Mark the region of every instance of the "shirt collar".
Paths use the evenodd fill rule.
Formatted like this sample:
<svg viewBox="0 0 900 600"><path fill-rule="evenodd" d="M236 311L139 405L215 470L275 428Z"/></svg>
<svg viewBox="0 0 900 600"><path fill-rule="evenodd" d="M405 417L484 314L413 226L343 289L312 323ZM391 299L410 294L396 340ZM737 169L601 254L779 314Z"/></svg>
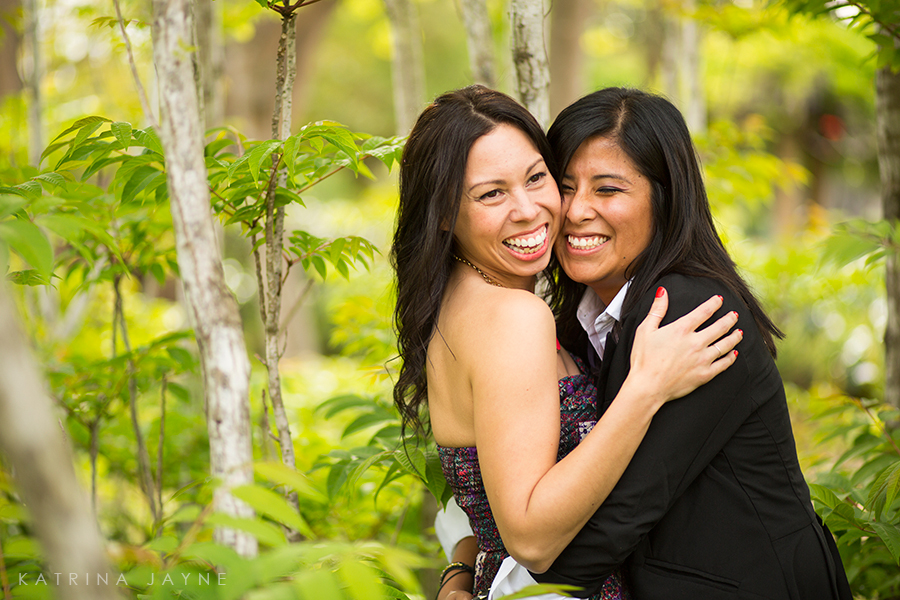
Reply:
<svg viewBox="0 0 900 600"><path fill-rule="evenodd" d="M621 314L624 300L631 281L627 281L607 307L597 295L589 286L586 290L577 310L577 318L582 327L586 332L592 345L601 358L605 349L605 343L607 335L621 318Z"/></svg>

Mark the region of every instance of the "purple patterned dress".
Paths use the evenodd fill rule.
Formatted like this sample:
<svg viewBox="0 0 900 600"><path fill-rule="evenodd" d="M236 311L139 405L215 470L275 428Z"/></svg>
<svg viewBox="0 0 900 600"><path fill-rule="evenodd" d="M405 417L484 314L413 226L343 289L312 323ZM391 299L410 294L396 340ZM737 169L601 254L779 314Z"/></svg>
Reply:
<svg viewBox="0 0 900 600"><path fill-rule="evenodd" d="M476 447L452 448L438 446L443 472L458 504L467 515L478 544L479 552L476 560L474 592L477 597L487 598L490 586L503 560L509 555L504 547L489 505L481 474ZM560 460L575 448L596 423L596 387L579 359L575 358L581 374L565 377L559 380L561 423L560 441L557 460ZM631 596L625 587L623 575L618 570L609 577L598 595L592 596L590 600L629 600Z"/></svg>

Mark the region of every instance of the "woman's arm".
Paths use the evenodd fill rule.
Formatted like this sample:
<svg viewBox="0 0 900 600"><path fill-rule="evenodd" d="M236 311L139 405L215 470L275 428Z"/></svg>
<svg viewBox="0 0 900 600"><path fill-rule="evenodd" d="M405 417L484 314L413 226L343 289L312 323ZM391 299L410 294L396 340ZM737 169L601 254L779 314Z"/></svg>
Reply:
<svg viewBox="0 0 900 600"><path fill-rule="evenodd" d="M450 576L445 577L437 596L438 600L469 600L473 597L474 577L468 570L463 570ZM453 554L451 564L460 563L470 566L474 566L478 550L476 540L472 535L459 541Z"/></svg>
<svg viewBox="0 0 900 600"><path fill-rule="evenodd" d="M680 321L666 328L657 328L667 306L666 293L656 300L640 331L632 372L613 403L587 437L563 461L556 462L559 433L559 403L554 351L555 328L549 309L535 297L537 304L520 295L481 323L470 368L475 417L475 435L481 469L490 504L506 548L517 561L535 572L546 570L612 490L639 445L656 411L668 400L681 396L725 370L735 359L730 351L741 337L738 331L722 339L737 319L730 313L701 332L694 332L722 303L716 296ZM716 342L722 353L710 346Z"/></svg>
<svg viewBox="0 0 900 600"><path fill-rule="evenodd" d="M780 379L748 309L721 285L711 279L668 276L662 282L671 293L673 304L671 312L674 316L684 313L700 299L711 293L723 293L727 301L716 315L727 314L726 310L744 308L737 325L746 331L737 363L719 376L689 394L682 400L668 404L657 414L644 440L616 487L547 572L534 574L537 581L582 586L588 594L596 593L609 573L624 561L732 437L758 405L779 393ZM646 298L637 305L634 315L625 319L618 350L613 357L608 388L615 389L628 369L628 351L633 340L637 344L636 321L647 312L650 299Z"/></svg>

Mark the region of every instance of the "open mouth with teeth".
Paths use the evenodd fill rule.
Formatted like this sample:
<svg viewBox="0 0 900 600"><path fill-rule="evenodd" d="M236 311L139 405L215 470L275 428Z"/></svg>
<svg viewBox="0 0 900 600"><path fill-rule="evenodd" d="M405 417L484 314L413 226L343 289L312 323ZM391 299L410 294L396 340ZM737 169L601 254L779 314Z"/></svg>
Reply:
<svg viewBox="0 0 900 600"><path fill-rule="evenodd" d="M536 253L544 248L546 244L548 232L548 226L544 225L540 230L532 234L525 236L513 238L509 238L503 241L503 244L518 253L525 254L532 254Z"/></svg>
<svg viewBox="0 0 900 600"><path fill-rule="evenodd" d="M571 248L579 250L589 250L600 246L609 240L610 238L606 236L597 235L582 237L571 235L567 235L566 238L569 245Z"/></svg>

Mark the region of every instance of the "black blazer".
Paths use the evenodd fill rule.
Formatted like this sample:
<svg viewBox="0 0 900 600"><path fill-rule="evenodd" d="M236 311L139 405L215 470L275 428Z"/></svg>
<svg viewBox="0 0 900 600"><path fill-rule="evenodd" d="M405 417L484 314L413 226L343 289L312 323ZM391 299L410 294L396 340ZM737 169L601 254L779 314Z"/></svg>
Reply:
<svg viewBox="0 0 900 600"><path fill-rule="evenodd" d="M737 360L727 371L682 399L669 402L658 411L639 449L611 494L546 573L533 575L539 582L573 584L585 589L584 597L597 593L607 574L624 562L634 600L717 600L721 599L816 600L851 598L832 535L819 524L799 465L781 378L746 305L720 282L711 279L670 275L658 282L669 291L669 307L663 323L674 321L717 293L726 299L714 319L734 309L739 313L738 326L744 333ZM618 344L609 339L601 368L598 410L604 411L627 377L636 328L649 312L656 286L623 319Z"/></svg>

